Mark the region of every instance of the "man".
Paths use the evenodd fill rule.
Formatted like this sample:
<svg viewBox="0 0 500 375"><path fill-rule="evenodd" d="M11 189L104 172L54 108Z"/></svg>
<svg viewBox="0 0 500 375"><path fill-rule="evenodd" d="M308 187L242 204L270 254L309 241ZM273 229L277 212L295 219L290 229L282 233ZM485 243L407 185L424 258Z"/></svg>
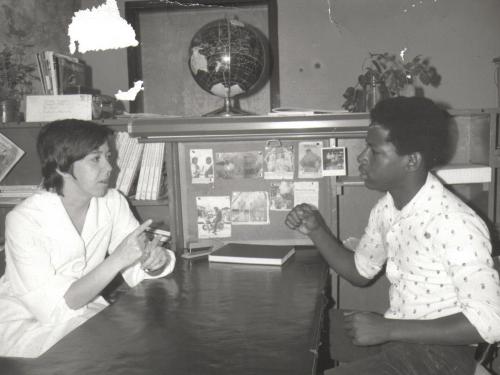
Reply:
<svg viewBox="0 0 500 375"><path fill-rule="evenodd" d="M215 214L214 217L213 224L212 222L213 229L212 231L214 235L216 234L220 223L221 223L222 219L222 210L215 206L214 209Z"/></svg>
<svg viewBox="0 0 500 375"><path fill-rule="evenodd" d="M492 343L500 339L500 287L498 274L493 267L488 229L482 220L468 207L442 185L429 171L442 160L448 133L447 127L449 115L428 99L399 97L379 102L371 112L371 123L368 129L365 148L358 157L360 175L368 188L386 192L371 211L365 232L353 252L332 235L316 209L304 204L296 206L286 217L286 225L309 236L330 266L341 276L356 286L365 286L385 267L390 284L390 307L383 316L367 312L355 312L344 315L344 326L353 343L358 346L375 346L377 353L330 370L326 374L386 375L407 374L474 374L474 344L485 341ZM342 332L331 332L336 336Z"/></svg>

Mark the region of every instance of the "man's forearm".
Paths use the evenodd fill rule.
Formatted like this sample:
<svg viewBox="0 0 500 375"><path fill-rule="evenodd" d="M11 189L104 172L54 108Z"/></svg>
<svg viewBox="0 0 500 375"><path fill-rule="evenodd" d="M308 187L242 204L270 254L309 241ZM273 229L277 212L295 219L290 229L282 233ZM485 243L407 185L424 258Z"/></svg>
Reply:
<svg viewBox="0 0 500 375"><path fill-rule="evenodd" d="M309 236L315 245L331 268L335 270L338 274L351 283L357 286L366 286L371 280L360 275L356 268L354 258L354 252L348 249L337 239L330 233L326 231L323 227L321 227L309 233Z"/></svg>
<svg viewBox="0 0 500 375"><path fill-rule="evenodd" d="M443 345L465 345L477 343L484 341L476 329L461 312L456 314L436 319L426 320L408 320L386 319L389 331L390 341L397 341Z"/></svg>

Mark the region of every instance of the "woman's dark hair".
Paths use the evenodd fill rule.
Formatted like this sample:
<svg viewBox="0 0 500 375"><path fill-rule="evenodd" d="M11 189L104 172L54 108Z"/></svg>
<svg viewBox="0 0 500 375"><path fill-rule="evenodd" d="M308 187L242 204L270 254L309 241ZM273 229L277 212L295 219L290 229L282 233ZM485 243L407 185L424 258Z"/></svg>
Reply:
<svg viewBox="0 0 500 375"><path fill-rule="evenodd" d="M111 129L104 125L99 125L95 123L88 121L72 119L66 119L51 122L42 127L37 139L37 150L41 163L42 182L43 186L46 190L55 190L57 194L62 195L63 181L62 176L56 171L71 173L74 162L82 159L91 152L105 143L113 133Z"/></svg>
<svg viewBox="0 0 500 375"><path fill-rule="evenodd" d="M422 97L396 97L380 101L370 112L371 123L380 125L389 131L388 141L394 144L399 155L407 155L418 151L422 156L427 170L445 162L449 152L450 121L451 117L446 110L442 109L429 99Z"/></svg>

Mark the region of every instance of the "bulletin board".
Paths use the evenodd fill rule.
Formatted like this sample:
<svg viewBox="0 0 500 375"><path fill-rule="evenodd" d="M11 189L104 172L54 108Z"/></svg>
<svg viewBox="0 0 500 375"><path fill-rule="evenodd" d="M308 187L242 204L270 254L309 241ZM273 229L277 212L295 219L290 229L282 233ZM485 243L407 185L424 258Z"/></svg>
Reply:
<svg viewBox="0 0 500 375"><path fill-rule="evenodd" d="M322 177L305 171L300 162L304 155L305 142L317 143L322 147L329 147L329 139L309 140L266 140L223 142L184 142L179 144L179 168L184 244L185 248L202 245L214 246L229 242L242 242L303 245L311 244L310 239L297 231L291 230L284 224L287 213L297 202L287 194L283 202L281 192L290 188L290 183L306 186L306 198L309 184L313 190L317 187L317 204L328 225L333 228L336 221L334 177ZM293 169L291 174L273 174L270 170L270 156L272 149L292 151ZM214 166L213 179L206 178L203 171L207 169L205 161L207 157L211 158ZM216 228L215 221L216 212L214 206L223 211L223 224ZM267 218L262 209L262 192L267 193L268 201ZM261 176L257 171L259 153L262 157ZM300 190L301 194L294 193L297 200L304 196L304 191ZM192 166L193 156L197 158L198 167ZM321 149L315 149L315 154L321 154ZM200 172L195 178L195 170ZM249 208L250 202L255 206Z"/></svg>

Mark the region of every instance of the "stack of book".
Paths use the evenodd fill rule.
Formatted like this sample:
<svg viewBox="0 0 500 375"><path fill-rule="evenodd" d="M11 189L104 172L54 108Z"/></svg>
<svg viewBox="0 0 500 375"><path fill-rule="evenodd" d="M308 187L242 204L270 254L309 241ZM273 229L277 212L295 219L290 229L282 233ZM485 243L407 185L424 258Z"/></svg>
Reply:
<svg viewBox="0 0 500 375"><path fill-rule="evenodd" d="M115 187L127 196L131 196L137 200L156 200L164 198L166 194L166 185L164 155L165 157L165 145L163 142L157 143L139 143L137 138L130 137L127 132L118 132L116 136L116 144L118 152L117 164L119 171Z"/></svg>
<svg viewBox="0 0 500 375"><path fill-rule="evenodd" d="M36 53L36 57L39 75L42 83L44 94L49 95L74 94L93 94L96 90L90 89L90 68L84 62L77 58L50 51L45 51Z"/></svg>

